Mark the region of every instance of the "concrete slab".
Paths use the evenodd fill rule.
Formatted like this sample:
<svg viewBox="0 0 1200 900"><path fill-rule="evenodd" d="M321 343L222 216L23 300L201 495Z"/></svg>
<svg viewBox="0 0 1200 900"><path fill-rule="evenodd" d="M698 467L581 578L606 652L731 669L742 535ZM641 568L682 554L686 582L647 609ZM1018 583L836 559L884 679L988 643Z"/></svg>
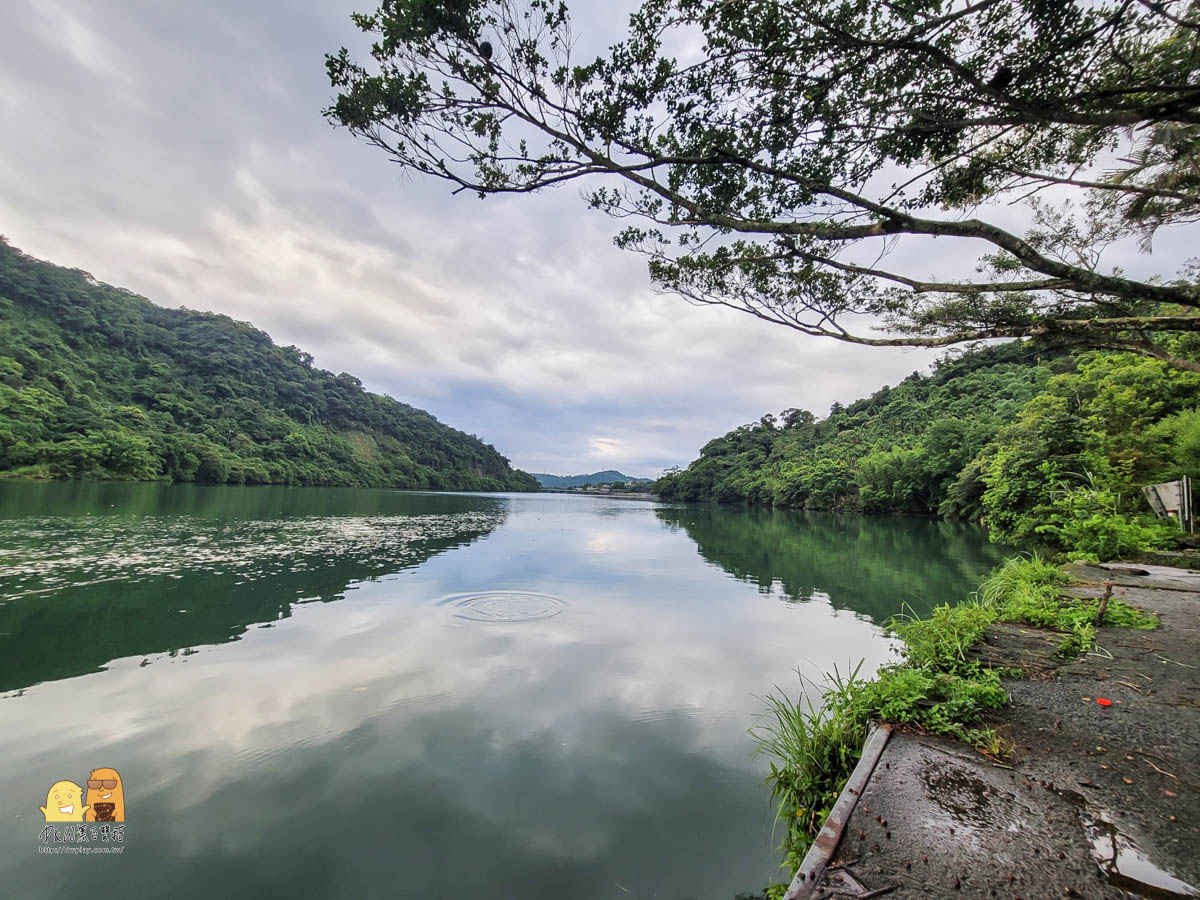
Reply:
<svg viewBox="0 0 1200 900"><path fill-rule="evenodd" d="M1091 569L1072 573L1091 583L1076 590L1097 596L1104 580L1116 583L1114 595L1161 616L1161 627L1151 632L1112 628L1100 629L1098 650L1065 665L1052 660L1057 640L1040 630L1006 626L989 634L983 653L1019 661L1031 677L1006 683L1012 702L992 723L1016 744L1013 759L1001 765L955 742L906 731L895 732L845 827L843 838L813 897L872 895L1035 898L1200 897L1200 752L1200 574L1142 565L1146 575Z"/></svg>

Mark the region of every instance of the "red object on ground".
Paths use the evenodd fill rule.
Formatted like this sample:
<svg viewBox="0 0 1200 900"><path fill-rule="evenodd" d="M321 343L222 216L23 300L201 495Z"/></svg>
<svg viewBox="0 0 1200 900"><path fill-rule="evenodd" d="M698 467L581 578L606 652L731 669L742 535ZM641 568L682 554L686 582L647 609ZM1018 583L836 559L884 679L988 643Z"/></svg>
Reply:
<svg viewBox="0 0 1200 900"><path fill-rule="evenodd" d="M1099 705L1107 707L1112 705L1112 701L1108 699L1104 698L1097 698L1096 701Z"/></svg>

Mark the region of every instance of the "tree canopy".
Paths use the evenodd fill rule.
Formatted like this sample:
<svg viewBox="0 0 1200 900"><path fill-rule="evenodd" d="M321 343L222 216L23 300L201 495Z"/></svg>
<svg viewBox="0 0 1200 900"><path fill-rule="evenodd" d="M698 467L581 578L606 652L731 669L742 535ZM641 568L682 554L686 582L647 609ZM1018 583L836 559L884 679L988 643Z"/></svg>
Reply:
<svg viewBox="0 0 1200 900"><path fill-rule="evenodd" d="M1200 371L1190 352L1200 328L1200 292L1195 265L1137 280L1104 262L1104 248L1136 233L1147 251L1157 228L1195 221L1200 213L1200 1L1181 0L646 0L630 19L628 35L594 60L573 59L576 44L566 3L536 0L383 0L377 10L353 18L374 40L370 60L355 60L345 48L326 59L336 96L326 114L406 167L479 195L527 192L584 179L590 205L627 222L616 241L647 256L653 283L697 303L729 306L803 332L861 344L941 346L982 338L1035 337L1043 342L1132 350ZM1015 205L1026 224L1014 231L1009 205Z"/></svg>
<svg viewBox="0 0 1200 900"><path fill-rule="evenodd" d="M427 413L385 396L366 392L357 377L315 369L313 357L296 347L277 347L266 333L223 315L157 306L128 291L99 283L83 271L66 269L29 257L0 239L0 472L64 478L85 477L193 482L379 486L473 490L538 490L535 479L514 469L492 446L445 425Z"/></svg>
<svg viewBox="0 0 1200 900"><path fill-rule="evenodd" d="M845 406L837 404L824 419L796 409L764 418L709 441L686 469L664 475L654 487L665 499L740 502L812 509L931 514L985 521L994 540L1025 545L1037 544L1103 558L1161 545L1173 532L1155 522L1138 486L1194 473L1200 465L1200 375L1137 354L1094 351L1044 354L1025 340L970 351L941 361L930 376L914 373L899 384Z"/></svg>

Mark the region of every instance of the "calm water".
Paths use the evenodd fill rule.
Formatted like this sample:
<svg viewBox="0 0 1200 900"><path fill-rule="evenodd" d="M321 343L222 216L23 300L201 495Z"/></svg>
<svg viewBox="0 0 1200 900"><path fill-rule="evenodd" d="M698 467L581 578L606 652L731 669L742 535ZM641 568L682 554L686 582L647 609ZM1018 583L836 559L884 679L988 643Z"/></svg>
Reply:
<svg viewBox="0 0 1200 900"><path fill-rule="evenodd" d="M564 898L721 898L759 889L779 871L763 769L745 733L772 683L796 689L795 666L812 675L863 660L875 667L891 653L879 623L906 603L918 610L965 594L1000 554L975 528L920 520L845 518L550 495L443 495L335 489L201 488L136 485L0 483L0 894L13 897ZM125 782L127 818L122 855L39 854L46 790L59 779L82 783L100 766L116 767Z"/></svg>

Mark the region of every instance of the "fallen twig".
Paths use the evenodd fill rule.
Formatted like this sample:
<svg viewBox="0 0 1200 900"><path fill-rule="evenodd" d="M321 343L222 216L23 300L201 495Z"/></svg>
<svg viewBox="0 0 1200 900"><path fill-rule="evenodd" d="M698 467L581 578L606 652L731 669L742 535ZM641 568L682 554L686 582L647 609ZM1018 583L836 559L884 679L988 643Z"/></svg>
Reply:
<svg viewBox="0 0 1200 900"><path fill-rule="evenodd" d="M1177 778L1175 774L1166 771L1160 768L1148 759L1143 760L1153 769L1157 772L1168 777Z"/></svg>
<svg viewBox="0 0 1200 900"><path fill-rule="evenodd" d="M1156 654L1157 658L1164 663L1171 663L1183 667L1195 670L1196 669L1200 669L1200 667L1178 662Z"/></svg>
<svg viewBox="0 0 1200 900"><path fill-rule="evenodd" d="M1109 600L1112 594L1113 586L1111 581L1105 583L1104 592L1101 598L1095 620L1096 627L1101 626L1108 607Z"/></svg>
<svg viewBox="0 0 1200 900"><path fill-rule="evenodd" d="M1157 771L1162 774L1167 775L1196 790L1200 790L1200 785L1187 778L1163 770L1149 762L1149 760L1145 760L1149 764ZM1153 757L1167 763L1172 763L1173 761L1160 756L1137 749L1133 751L1139 755L1145 757Z"/></svg>
<svg viewBox="0 0 1200 900"><path fill-rule="evenodd" d="M861 856L850 860L830 865L826 867L826 871L835 871L841 869L847 869L861 860Z"/></svg>

